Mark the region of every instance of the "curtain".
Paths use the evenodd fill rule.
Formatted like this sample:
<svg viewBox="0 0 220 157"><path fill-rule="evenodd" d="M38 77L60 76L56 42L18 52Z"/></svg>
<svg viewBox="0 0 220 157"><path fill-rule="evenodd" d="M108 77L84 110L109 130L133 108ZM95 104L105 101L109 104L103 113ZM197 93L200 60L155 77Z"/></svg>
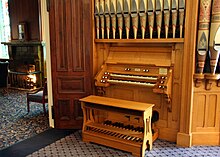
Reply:
<svg viewBox="0 0 220 157"><path fill-rule="evenodd" d="M1 18L0 23L0 42L8 42L10 39L10 24L8 8L8 0L0 0L0 20ZM9 58L8 51L8 47L2 44L0 44L0 58L7 59Z"/></svg>

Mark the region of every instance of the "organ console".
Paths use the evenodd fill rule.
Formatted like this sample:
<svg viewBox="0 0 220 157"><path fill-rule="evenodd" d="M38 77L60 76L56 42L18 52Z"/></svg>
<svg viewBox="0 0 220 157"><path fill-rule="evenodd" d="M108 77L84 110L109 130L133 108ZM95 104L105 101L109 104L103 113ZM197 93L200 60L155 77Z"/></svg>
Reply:
<svg viewBox="0 0 220 157"><path fill-rule="evenodd" d="M83 112L84 118L82 133L82 140L86 142L93 142L104 145L123 150L130 152L135 156L144 157L146 149L151 151L152 147L152 141L157 138L158 134L155 130L151 131L151 118L153 122L158 117L152 118L152 110L153 104L130 101L110 98L91 95L90 96L80 99Z"/></svg>
<svg viewBox="0 0 220 157"><path fill-rule="evenodd" d="M153 92L166 95L169 101L170 101L170 99L171 89L170 89L172 77L172 71L170 68L166 67L162 67L143 65L115 64L107 63L103 65L102 69L98 74L95 79L95 85L99 87L107 87L111 85L121 85L136 86L140 86L148 88L152 88L152 92Z"/></svg>

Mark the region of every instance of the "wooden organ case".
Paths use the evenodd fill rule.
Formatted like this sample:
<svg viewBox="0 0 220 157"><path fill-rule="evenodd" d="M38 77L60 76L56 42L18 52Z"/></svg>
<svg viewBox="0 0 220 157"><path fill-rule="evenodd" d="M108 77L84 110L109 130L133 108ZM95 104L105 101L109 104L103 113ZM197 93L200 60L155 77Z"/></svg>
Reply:
<svg viewBox="0 0 220 157"><path fill-rule="evenodd" d="M159 134L159 138L175 142L177 138L177 133L179 129L179 121L181 86L182 57L183 55L184 38L183 27L175 21L177 16L183 18L184 14L178 15L185 10L185 3L181 3L182 7L179 11L178 3L173 2L173 12L171 12L172 6L170 1L163 4L162 1L141 1L137 0L131 1L115 0L95 0L94 3L94 44L93 61L95 85L95 94L104 98L103 103L109 103L107 98L136 102L138 108L138 103L154 104L153 110L158 116L158 121L150 124L152 125L153 139L155 139ZM140 123L134 123L126 118L131 113L130 117L135 116L131 114L136 112L133 105L133 113L129 108L128 103L128 112L121 115L117 113L117 109L113 110L108 108L104 109L107 104L101 107L106 113L100 111L100 102L96 104L96 101L88 102L85 99L82 107L84 111L83 140L102 144L114 147L114 145L104 141L109 137L108 133L104 135L106 131L111 131L110 127L106 130L105 123L108 123L108 120L114 123L122 123L128 125L130 122L135 128L139 127L143 127L143 117ZM164 5L168 7L165 13L170 12L169 19L161 17L165 12L163 11ZM148 142L149 146L141 148L151 149L152 141L149 138L141 144ZM94 120L97 123L99 131L95 130L94 126L89 123ZM143 156L143 150L138 153L132 153L138 156ZM164 19L168 20L168 23L174 23L168 26L164 24ZM133 141L127 140L124 144L128 143L132 144ZM87 135L88 129L93 137ZM119 147L119 149L133 152L128 150ZM97 117L101 118L103 120L96 120ZM161 10L156 10L157 6ZM95 139L96 135L100 139ZM113 118L118 116L117 120ZM113 126L112 132L115 132ZM174 17L171 19L172 13ZM89 113L88 109L92 110ZM109 115L106 119L106 114ZM120 102L118 106L120 109ZM143 133L140 135L143 137Z"/></svg>
<svg viewBox="0 0 220 157"><path fill-rule="evenodd" d="M194 103L199 104L199 97L194 97L198 94L193 92L193 77L194 71L195 55L197 24L198 16L192 16L191 10L195 10L195 14L198 14L199 4L199 0L188 1L182 0L93 0L93 14L91 18L93 19L93 33L94 37L93 50L93 68L95 89L94 93L104 98L112 98L120 100L128 100L128 101L154 104L152 110L158 114L159 120L151 124L153 129L158 130L158 134L159 138L174 142L182 146L191 146L195 144L204 144L205 140L200 140L203 132L201 127L201 134L196 132L195 127L199 118L202 114L199 110L195 110ZM211 131L215 130L210 143L219 143L219 124L214 127ZM90 116L104 116L103 112L99 112L99 106L97 111L92 112ZM219 115L218 111L219 105L215 107L216 115ZM95 101L91 107L96 110ZM215 100L219 104L219 94ZM124 122L119 118L116 122L120 123ZM216 125L220 119L216 118ZM94 142L87 139L86 141ZM192 101L196 98L196 102ZM107 107L104 111L108 111ZM100 123L104 123L103 119ZM214 110L214 107L209 108ZM130 123L127 120L126 124ZM215 136L217 140L214 140ZM95 142L105 144L100 142Z"/></svg>

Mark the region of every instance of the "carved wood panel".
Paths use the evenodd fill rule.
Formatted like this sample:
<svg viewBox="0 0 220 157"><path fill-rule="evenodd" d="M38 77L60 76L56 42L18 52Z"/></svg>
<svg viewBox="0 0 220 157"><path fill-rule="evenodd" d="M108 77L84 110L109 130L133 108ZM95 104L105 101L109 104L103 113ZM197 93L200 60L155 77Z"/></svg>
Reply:
<svg viewBox="0 0 220 157"><path fill-rule="evenodd" d="M90 12L91 8L91 2L75 0L50 0L50 9L49 13L50 21L51 54L52 70L52 82L55 116L55 127L60 128L81 128L82 120L82 113L80 105L77 100L92 93L91 75L92 75L91 69L92 69L91 59L92 55L91 36L92 35L90 31L91 27L91 16Z"/></svg>
<svg viewBox="0 0 220 157"><path fill-rule="evenodd" d="M197 92L194 94L193 109L193 132L216 131L220 131L219 125L220 115L220 95L219 93L211 92L205 92L207 93L201 92Z"/></svg>

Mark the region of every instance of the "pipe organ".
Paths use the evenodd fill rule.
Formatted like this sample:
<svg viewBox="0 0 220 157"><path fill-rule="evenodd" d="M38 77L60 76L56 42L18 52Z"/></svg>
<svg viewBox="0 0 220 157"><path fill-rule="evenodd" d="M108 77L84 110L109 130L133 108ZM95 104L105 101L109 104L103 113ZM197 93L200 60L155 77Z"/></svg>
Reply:
<svg viewBox="0 0 220 157"><path fill-rule="evenodd" d="M200 3L199 27L198 33L197 44L197 63L196 74L194 74L195 84L196 87L200 87L202 80L206 80L206 90L210 90L212 87L213 82L217 81L217 86L219 86L220 76L220 71L217 69L219 60L220 50L219 46L220 44L220 19L219 21L220 15L220 4L218 0L201 0Z"/></svg>
<svg viewBox="0 0 220 157"><path fill-rule="evenodd" d="M94 92L96 96L91 96L81 99L82 106L84 117L83 132L82 133L84 141L98 143L131 152L137 156L142 156L145 149L151 149L153 141L158 138L174 142L182 146L190 146L198 144L204 144L203 135L212 137L210 144L214 141L218 144L219 134L219 110L220 62L219 58L220 46L220 41L219 0L194 0L196 1L184 0L93 0L93 10L94 14L90 17L94 19L93 67L94 79L95 87ZM145 109L151 111L146 115L140 112L140 103L151 104L151 108ZM190 9L196 9L196 15L200 9L198 24L198 30L196 30L197 22L197 16L193 17ZM196 53L196 62L192 56ZM193 65L196 63L195 73ZM195 79L195 87L192 86ZM211 88L214 83L214 89ZM198 35L196 44L196 36ZM203 117L202 121L199 117Z"/></svg>
<svg viewBox="0 0 220 157"><path fill-rule="evenodd" d="M177 38L183 38L184 20L185 4L185 0L180 0L180 2L177 0L115 0L95 0L95 4L94 15L96 23L96 39L100 39L100 37L103 39L129 39L166 38L170 37ZM170 27L169 22L173 23L171 29ZM173 16L170 19L170 13ZM111 16L111 21L109 16L109 15Z"/></svg>

